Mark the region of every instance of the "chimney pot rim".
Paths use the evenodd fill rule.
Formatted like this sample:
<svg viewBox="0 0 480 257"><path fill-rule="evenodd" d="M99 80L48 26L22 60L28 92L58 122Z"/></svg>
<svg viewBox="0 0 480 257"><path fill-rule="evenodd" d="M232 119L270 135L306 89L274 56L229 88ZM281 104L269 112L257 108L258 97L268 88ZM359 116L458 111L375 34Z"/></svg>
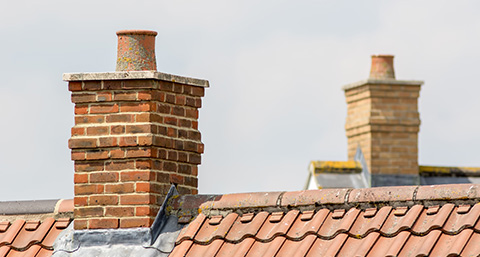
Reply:
<svg viewBox="0 0 480 257"><path fill-rule="evenodd" d="M148 35L157 36L158 33L156 31L146 30L121 30L116 32L117 36L124 35Z"/></svg>
<svg viewBox="0 0 480 257"><path fill-rule="evenodd" d="M394 55L390 54L372 54L371 57L387 58L394 58Z"/></svg>

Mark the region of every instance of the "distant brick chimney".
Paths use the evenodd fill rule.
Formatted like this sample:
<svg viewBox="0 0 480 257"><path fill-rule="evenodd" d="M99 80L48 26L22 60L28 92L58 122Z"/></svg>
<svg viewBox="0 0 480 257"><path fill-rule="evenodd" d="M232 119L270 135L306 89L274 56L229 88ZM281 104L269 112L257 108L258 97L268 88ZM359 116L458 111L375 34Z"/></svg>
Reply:
<svg viewBox="0 0 480 257"><path fill-rule="evenodd" d="M418 99L422 81L396 80L394 71L392 55L373 55L370 75L368 79L344 86L347 105L346 133L348 140L348 160L353 160L359 148L362 152L371 176L371 186L410 185L415 185L419 183L418 152L418 135L420 123L418 108Z"/></svg>
<svg viewBox="0 0 480 257"><path fill-rule="evenodd" d="M198 124L199 111L208 81L178 76L157 72L154 49L156 32L139 30L117 32L118 38L118 55L116 72L64 74L64 80L69 82L69 89L72 93L72 101L75 105L75 123L69 145L75 168L74 182L75 186L74 209L75 229L125 228L138 227L147 227L151 225L171 184L176 184L180 194L197 194L197 175L203 149Z"/></svg>

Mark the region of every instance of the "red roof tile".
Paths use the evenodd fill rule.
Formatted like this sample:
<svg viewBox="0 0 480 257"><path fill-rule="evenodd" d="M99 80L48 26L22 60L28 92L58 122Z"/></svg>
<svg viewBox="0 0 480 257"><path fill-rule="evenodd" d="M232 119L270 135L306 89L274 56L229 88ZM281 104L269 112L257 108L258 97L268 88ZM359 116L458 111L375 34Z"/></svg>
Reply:
<svg viewBox="0 0 480 257"><path fill-rule="evenodd" d="M30 221L26 221L22 219L17 220L8 226L6 230L0 232L0 256L10 257L15 256L51 256L53 249L53 243L62 230L66 228L65 223L70 223L70 220L64 218L57 220L51 218L47 218L41 222L37 220Z"/></svg>
<svg viewBox="0 0 480 257"><path fill-rule="evenodd" d="M277 193L240 194L208 197L204 196L179 196L169 204L174 207L172 213L193 215L193 221L183 228L176 241L176 246L170 256L451 256L476 256L480 254L480 196L479 185L463 185L408 187L392 187L348 190L338 189ZM198 199L209 199L203 203ZM201 213L196 215L198 209Z"/></svg>
<svg viewBox="0 0 480 257"><path fill-rule="evenodd" d="M6 220L0 222L0 257L8 257L17 256L48 257L52 255L53 251L53 244L61 232L69 226L73 212L73 204L72 200L47 200L43 201L28 201L2 202L4 208L8 206L8 212L12 214L1 217ZM34 207L30 212L26 212L33 202ZM1 211L5 212L5 208ZM41 204L48 204L46 206Z"/></svg>

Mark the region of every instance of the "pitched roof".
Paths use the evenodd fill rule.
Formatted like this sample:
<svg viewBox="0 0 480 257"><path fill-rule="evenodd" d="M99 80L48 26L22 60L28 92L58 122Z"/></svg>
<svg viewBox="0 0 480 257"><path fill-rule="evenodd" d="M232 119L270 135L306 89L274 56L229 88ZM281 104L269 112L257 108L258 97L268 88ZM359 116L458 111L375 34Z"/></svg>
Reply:
<svg viewBox="0 0 480 257"><path fill-rule="evenodd" d="M170 256L358 256L477 256L480 252L480 185L459 185L415 186L357 189L330 189L290 192L251 193L214 196L202 195L195 196L189 195L177 197L171 200L167 209L170 213L178 218L178 222L186 224L176 239L175 247Z"/></svg>
<svg viewBox="0 0 480 257"><path fill-rule="evenodd" d="M1 211L0 216L0 247L0 256L4 257L14 257L29 256L44 257L51 256L53 252L53 244L62 231L63 231L70 225L73 214L73 200L47 200L45 201L26 201L0 202Z"/></svg>

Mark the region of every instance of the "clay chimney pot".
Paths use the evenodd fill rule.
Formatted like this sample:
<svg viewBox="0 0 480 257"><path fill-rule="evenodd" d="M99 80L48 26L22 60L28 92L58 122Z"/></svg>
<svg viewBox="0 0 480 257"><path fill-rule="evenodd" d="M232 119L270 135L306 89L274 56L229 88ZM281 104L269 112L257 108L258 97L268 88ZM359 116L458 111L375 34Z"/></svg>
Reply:
<svg viewBox="0 0 480 257"><path fill-rule="evenodd" d="M151 70L156 71L155 44L155 37L158 32L146 30L121 30L116 33L118 37L118 45L117 58L116 71L136 71Z"/></svg>
<svg viewBox="0 0 480 257"><path fill-rule="evenodd" d="M393 61L394 56L392 55L372 55L372 61L371 66L370 77L368 78L375 79L395 79L395 74L394 70Z"/></svg>

